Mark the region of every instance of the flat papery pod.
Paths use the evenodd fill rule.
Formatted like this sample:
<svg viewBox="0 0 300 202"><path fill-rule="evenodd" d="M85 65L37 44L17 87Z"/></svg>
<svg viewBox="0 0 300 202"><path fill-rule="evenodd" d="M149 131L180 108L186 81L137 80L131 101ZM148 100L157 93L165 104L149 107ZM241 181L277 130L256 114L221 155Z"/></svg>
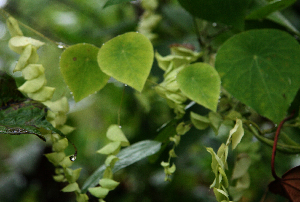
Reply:
<svg viewBox="0 0 300 202"><path fill-rule="evenodd" d="M275 194L278 194L288 199L293 202L299 202L300 200L300 166L296 166L298 167L295 167L286 172L282 177L283 178L279 178L271 182L268 187L271 192Z"/></svg>
<svg viewBox="0 0 300 202"><path fill-rule="evenodd" d="M103 173L103 178L107 178L112 179L113 177L113 173L111 167L109 166L110 167L106 167Z"/></svg>
<svg viewBox="0 0 300 202"><path fill-rule="evenodd" d="M106 166L114 167L115 163L120 159L114 155L110 155L106 158L105 163Z"/></svg>
<svg viewBox="0 0 300 202"><path fill-rule="evenodd" d="M106 155L113 154L117 154L119 151L121 147L121 142L119 141L115 141L117 142L113 142L109 143L99 150L96 152L98 153Z"/></svg>
<svg viewBox="0 0 300 202"><path fill-rule="evenodd" d="M176 131L178 135L183 135L189 131L191 127L191 126L190 124L186 124L183 122L182 122L178 124L176 128Z"/></svg>
<svg viewBox="0 0 300 202"><path fill-rule="evenodd" d="M43 104L47 106L47 107L52 110L50 111L58 112L62 112L67 113L69 110L69 104L67 98L65 96L55 101L54 102L50 101L43 102Z"/></svg>
<svg viewBox="0 0 300 202"><path fill-rule="evenodd" d="M28 64L22 71L22 76L23 76L25 80L30 80L36 78L41 75L44 74L45 69L44 68L41 64Z"/></svg>
<svg viewBox="0 0 300 202"><path fill-rule="evenodd" d="M76 128L66 125L62 125L64 126L58 126L57 129L59 130L64 134L68 134L74 131L75 129Z"/></svg>
<svg viewBox="0 0 300 202"><path fill-rule="evenodd" d="M85 194L76 194L76 201L79 202L87 202L89 199L89 197Z"/></svg>
<svg viewBox="0 0 300 202"><path fill-rule="evenodd" d="M176 171L176 167L174 163L173 162L172 166L167 168L167 174L172 174Z"/></svg>
<svg viewBox="0 0 300 202"><path fill-rule="evenodd" d="M184 44L180 44L177 46L173 45L172 44L170 49L171 51L171 55L177 55L186 57L190 57L191 58L191 62L195 61L204 54L202 52L198 52L194 51L190 48L187 48Z"/></svg>
<svg viewBox="0 0 300 202"><path fill-rule="evenodd" d="M45 154L46 158L53 164L56 166L65 158L65 153L63 152L52 152L54 153Z"/></svg>
<svg viewBox="0 0 300 202"><path fill-rule="evenodd" d="M218 134L218 132L220 127L223 120L220 114L219 114L215 112L209 112L208 117L208 118L210 121L210 125L213 130L214 131L217 136Z"/></svg>
<svg viewBox="0 0 300 202"><path fill-rule="evenodd" d="M200 115L191 111L190 114L190 116L192 123L195 127L196 128L200 130L204 130L205 129L209 126L210 122L210 121L207 117L203 116Z"/></svg>
<svg viewBox="0 0 300 202"><path fill-rule="evenodd" d="M66 168L72 166L72 165L76 158L74 160L70 160L70 157L74 155L70 155L70 156L63 157L65 158L60 162L59 161L59 165L63 167L64 168Z"/></svg>
<svg viewBox="0 0 300 202"><path fill-rule="evenodd" d="M180 104L184 102L188 99L185 95L182 95L182 94L178 92L178 94L176 93L167 93L165 94L166 98L175 103L176 104Z"/></svg>
<svg viewBox="0 0 300 202"><path fill-rule="evenodd" d="M244 153L245 154L240 154L238 157L238 159L235 164L234 167L233 172L231 178L232 180L240 178L245 175L248 171L249 168L251 164L251 159L248 155Z"/></svg>
<svg viewBox="0 0 300 202"><path fill-rule="evenodd" d="M28 63L28 61L32 53L32 45L29 45L25 47L21 53L20 57L17 63L15 69L14 67L14 72L19 71L21 71Z"/></svg>
<svg viewBox="0 0 300 202"><path fill-rule="evenodd" d="M228 202L229 200L229 196L227 192L221 189L213 188L214 193L218 202L222 202L224 201Z"/></svg>
<svg viewBox="0 0 300 202"><path fill-rule="evenodd" d="M108 178L102 178L99 182L100 185L104 188L106 188L110 190L114 190L120 183Z"/></svg>
<svg viewBox="0 0 300 202"><path fill-rule="evenodd" d="M109 127L106 134L107 138L113 141L119 141L121 142L121 146L129 146L130 144L126 137L119 126L115 124L110 126Z"/></svg>
<svg viewBox="0 0 300 202"><path fill-rule="evenodd" d="M26 46L29 45L36 46L34 47L38 48L43 45L45 43L38 40L29 37L21 36L14 36L16 37L12 37L9 41L9 48L15 52L21 54Z"/></svg>
<svg viewBox="0 0 300 202"><path fill-rule="evenodd" d="M191 63L192 62L192 58L190 57L186 57L174 55L161 56L157 51L155 54L155 57L158 63L158 66L163 70L167 72L167 73L183 65L186 65Z"/></svg>
<svg viewBox="0 0 300 202"><path fill-rule="evenodd" d="M234 128L230 130L230 132L228 140L226 144L229 144L230 140L232 143L232 149L235 149L236 147L239 143L244 135L244 131L242 121L243 120L237 119Z"/></svg>
<svg viewBox="0 0 300 202"><path fill-rule="evenodd" d="M56 89L51 87L45 86L44 85L41 89L33 93L29 93L27 94L29 98L30 98L37 101L43 102L47 100L50 100L52 97L55 90Z"/></svg>
<svg viewBox="0 0 300 202"><path fill-rule="evenodd" d="M63 182L65 180L65 176L63 175L57 175L53 176L53 179L57 182Z"/></svg>
<svg viewBox="0 0 300 202"><path fill-rule="evenodd" d="M161 166L165 168L169 167L170 165L170 163L168 162L161 162Z"/></svg>
<svg viewBox="0 0 300 202"><path fill-rule="evenodd" d="M11 36L12 37L19 36L23 36L23 34L20 28L19 27L18 22L15 18L11 17L10 17L6 20L6 24Z"/></svg>
<svg viewBox="0 0 300 202"><path fill-rule="evenodd" d="M169 152L169 157L176 158L177 156L174 149L171 149Z"/></svg>
<svg viewBox="0 0 300 202"><path fill-rule="evenodd" d="M174 142L176 146L180 143L180 138L181 140L180 135L176 135L174 136L169 138L170 141Z"/></svg>
<svg viewBox="0 0 300 202"><path fill-rule="evenodd" d="M23 85L18 88L21 92L26 93L32 93L37 91L43 87L46 83L46 81L45 74L43 74L38 77L31 80L26 81Z"/></svg>
<svg viewBox="0 0 300 202"><path fill-rule="evenodd" d="M78 191L76 192L80 193L80 189L77 183L75 182L73 183L72 183L63 188L61 191L66 192L71 192Z"/></svg>
<svg viewBox="0 0 300 202"><path fill-rule="evenodd" d="M67 120L67 116L66 113L58 112L56 115L55 119L54 120L56 127L58 127L65 124L66 120Z"/></svg>
<svg viewBox="0 0 300 202"><path fill-rule="evenodd" d="M59 141L53 143L52 147L53 151L58 152L64 151L67 147L68 145L68 139L66 138L65 138L58 140Z"/></svg>
<svg viewBox="0 0 300 202"><path fill-rule="evenodd" d="M75 170L73 170L69 168L65 168L64 171L66 178L69 183L72 183L77 181L80 175L81 169L83 168L79 168Z"/></svg>
<svg viewBox="0 0 300 202"><path fill-rule="evenodd" d="M94 196L98 198L105 198L108 193L109 193L109 189L101 187L92 187L94 188L89 188L88 191Z"/></svg>

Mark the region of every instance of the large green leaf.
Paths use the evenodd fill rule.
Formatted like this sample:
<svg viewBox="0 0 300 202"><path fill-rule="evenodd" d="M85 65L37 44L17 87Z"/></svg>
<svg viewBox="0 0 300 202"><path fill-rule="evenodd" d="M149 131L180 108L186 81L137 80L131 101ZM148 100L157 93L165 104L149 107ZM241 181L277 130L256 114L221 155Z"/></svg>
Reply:
<svg viewBox="0 0 300 202"><path fill-rule="evenodd" d="M112 170L114 173L121 169L130 165L148 156L155 154L160 149L161 145L161 143L156 141L145 140L134 144L122 150L116 155L119 159L115 164L114 168ZM105 165L102 165L86 180L82 188L82 193L85 193L89 187L93 187L97 185L102 177L105 169Z"/></svg>
<svg viewBox="0 0 300 202"><path fill-rule="evenodd" d="M204 63L195 63L185 68L179 72L176 79L178 83L180 90L189 98L201 105L213 111L216 111L220 92L220 78L217 71L213 67L208 64Z"/></svg>
<svg viewBox="0 0 300 202"><path fill-rule="evenodd" d="M139 91L142 90L148 76L150 72L152 65L154 56L153 47L151 43L148 38L141 34L134 32L130 32L116 37L105 43L100 49L98 55L98 63L102 71L120 81L134 88Z"/></svg>
<svg viewBox="0 0 300 202"><path fill-rule="evenodd" d="M300 47L297 41L291 36L285 32L277 30L267 29L261 30L252 30L236 35L224 43L217 53L215 66L221 77L223 87L239 100L252 108L262 115L277 123L284 118L287 110L294 98L300 85Z"/></svg>
<svg viewBox="0 0 300 202"><path fill-rule="evenodd" d="M244 30L244 19L246 15L246 11L249 4L251 0L195 0L178 0L182 7L186 9L190 13L194 16L213 22L218 22L226 24L231 25L240 30Z"/></svg>
<svg viewBox="0 0 300 202"><path fill-rule="evenodd" d="M286 0L280 1L282 0L264 1L261 0L257 1L258 0L254 1L254 4L256 4L255 8L250 14L246 16L246 19L261 19L276 11L282 10L283 9L287 7L296 2L296 0Z"/></svg>
<svg viewBox="0 0 300 202"><path fill-rule="evenodd" d="M77 102L91 94L94 93L104 87L108 80L109 76L103 73L99 68L97 61L97 55L99 50L96 46L89 44L77 44L67 48L62 54L60 60L60 69L66 83L69 87L73 94L75 101Z"/></svg>

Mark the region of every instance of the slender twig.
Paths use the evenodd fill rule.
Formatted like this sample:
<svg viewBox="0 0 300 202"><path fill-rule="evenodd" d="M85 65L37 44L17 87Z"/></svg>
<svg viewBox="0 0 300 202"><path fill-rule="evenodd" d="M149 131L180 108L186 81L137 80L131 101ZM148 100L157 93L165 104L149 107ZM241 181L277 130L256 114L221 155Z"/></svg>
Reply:
<svg viewBox="0 0 300 202"><path fill-rule="evenodd" d="M121 117L120 119L121 115L121 111L123 100L124 95L125 91L125 86L124 86L121 98L121 100L118 112L118 122L117 120L118 126L121 126L120 121Z"/></svg>
<svg viewBox="0 0 300 202"><path fill-rule="evenodd" d="M201 48L204 48L205 46L205 45L202 40L201 37L199 30L199 28L195 17L193 17L193 20L196 34L198 42Z"/></svg>
<svg viewBox="0 0 300 202"><path fill-rule="evenodd" d="M292 119L295 113L293 112L292 114L281 121L276 131L275 138L274 136L274 141L272 153L271 165L272 175L275 179L279 179L279 178L276 173L275 170L275 158L277 145L278 139L280 132L281 129L284 123L289 120Z"/></svg>

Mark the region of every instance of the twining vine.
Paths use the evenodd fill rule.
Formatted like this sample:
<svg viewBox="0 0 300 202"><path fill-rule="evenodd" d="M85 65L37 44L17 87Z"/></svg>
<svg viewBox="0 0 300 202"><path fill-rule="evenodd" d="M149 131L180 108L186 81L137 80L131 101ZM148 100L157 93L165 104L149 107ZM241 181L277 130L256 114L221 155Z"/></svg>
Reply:
<svg viewBox="0 0 300 202"><path fill-rule="evenodd" d="M273 29L259 29L244 31L244 18L258 19L266 13L265 9L274 10L273 6L254 11L249 15L234 19L222 18L224 14L217 9L211 12L218 12L211 16L203 7L203 1L198 1L192 5L180 0L181 6L193 15L195 26L199 17L203 22L203 28L195 27L201 51L196 51L192 46L185 44L174 44L170 46L170 55L164 56L154 50L152 42L159 37L153 30L163 18L156 13L158 8L158 1L151 1L142 1L141 5L144 10L137 27L138 32L129 32L113 38L105 43L99 48L92 44L81 43L70 46L60 46L65 49L60 58L61 72L66 83L72 92L76 102L104 88L110 76L141 93L149 78L154 58L164 73L162 82L153 86L153 92L162 97L174 112L175 132L166 137L162 149L171 144L168 159L161 162L162 169L164 169L166 181L171 181L176 169L174 160L177 156L175 150L179 145L181 138L186 137L192 126L199 130L211 129L218 136L221 127L226 128L227 142L221 144L216 153L212 147L205 147L212 157L211 168L215 178L210 187L213 191L218 202L239 201L249 190L251 178L249 168L260 160L259 146L251 137L256 137L260 142L273 148L271 171L275 179L269 186L271 192L279 194L293 201L297 201L299 185L294 183L295 191L287 188L292 179L299 180L299 167L293 168L280 178L276 175L274 165L276 149L288 153L300 153L300 146L282 132L282 142L277 143L280 131L286 121L291 120L290 127L299 127L299 117L294 119L295 113L284 119L299 88L300 47L297 41L286 32ZM112 178L116 168L121 160L118 156L122 147L129 150L133 148L127 139L121 128L120 112L122 104L121 100L117 123L109 126L106 135L110 142L97 152L107 156L103 167L88 179L81 190L77 182L82 168L70 169L77 156L77 150L74 144L75 154L67 156L64 151L70 142L66 135L75 129L65 124L69 107L66 96L52 102L52 97L55 89L46 85L44 67L38 63L39 57L36 50L45 43L23 35L17 20L2 11L7 21L7 26L11 35L9 42L10 49L21 55L13 72L20 71L25 81L18 89L22 94L17 96L17 102L2 98L0 109L0 129L2 134L34 134L45 140L51 139L53 152L45 155L56 168L54 180L58 182L69 182L62 192L74 192L78 202L89 201L86 190L102 202L109 192L115 189L120 184ZM20 115L20 109L29 106L28 110L40 112L38 121L32 125L22 122L13 123L6 121L12 111ZM231 35L217 48L213 48L210 41L202 40L201 32L208 40L228 31L232 31ZM264 116L274 123L271 129L263 131L255 121L254 116ZM188 114L189 120L184 120L189 104L197 104L207 109L207 114L199 114L192 111ZM208 22L213 20L226 24L210 36L207 32L214 27ZM228 156L231 155L230 146L236 155L231 175L228 173ZM274 140L265 136L276 130ZM154 153L160 148L161 142L150 142L157 147ZM241 10L246 10L248 5L238 5ZM227 13L233 5L225 5ZM242 12L237 15L246 15L247 12ZM195 7L203 12L195 12ZM88 71L81 71L84 67ZM285 26L291 30L290 25ZM268 79L271 75L273 80Z"/></svg>

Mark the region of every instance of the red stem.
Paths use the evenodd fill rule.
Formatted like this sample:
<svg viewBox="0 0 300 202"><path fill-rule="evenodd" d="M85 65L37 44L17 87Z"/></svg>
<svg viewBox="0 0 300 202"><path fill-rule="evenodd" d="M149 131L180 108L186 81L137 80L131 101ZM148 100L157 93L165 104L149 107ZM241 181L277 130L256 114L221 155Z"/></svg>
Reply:
<svg viewBox="0 0 300 202"><path fill-rule="evenodd" d="M285 122L291 119L292 119L295 114L295 112L292 113L292 114L281 121L276 131L275 138L274 136L274 141L272 153L271 166L272 174L275 179L279 179L279 178L276 173L275 170L275 159L277 144L279 135L282 127Z"/></svg>

